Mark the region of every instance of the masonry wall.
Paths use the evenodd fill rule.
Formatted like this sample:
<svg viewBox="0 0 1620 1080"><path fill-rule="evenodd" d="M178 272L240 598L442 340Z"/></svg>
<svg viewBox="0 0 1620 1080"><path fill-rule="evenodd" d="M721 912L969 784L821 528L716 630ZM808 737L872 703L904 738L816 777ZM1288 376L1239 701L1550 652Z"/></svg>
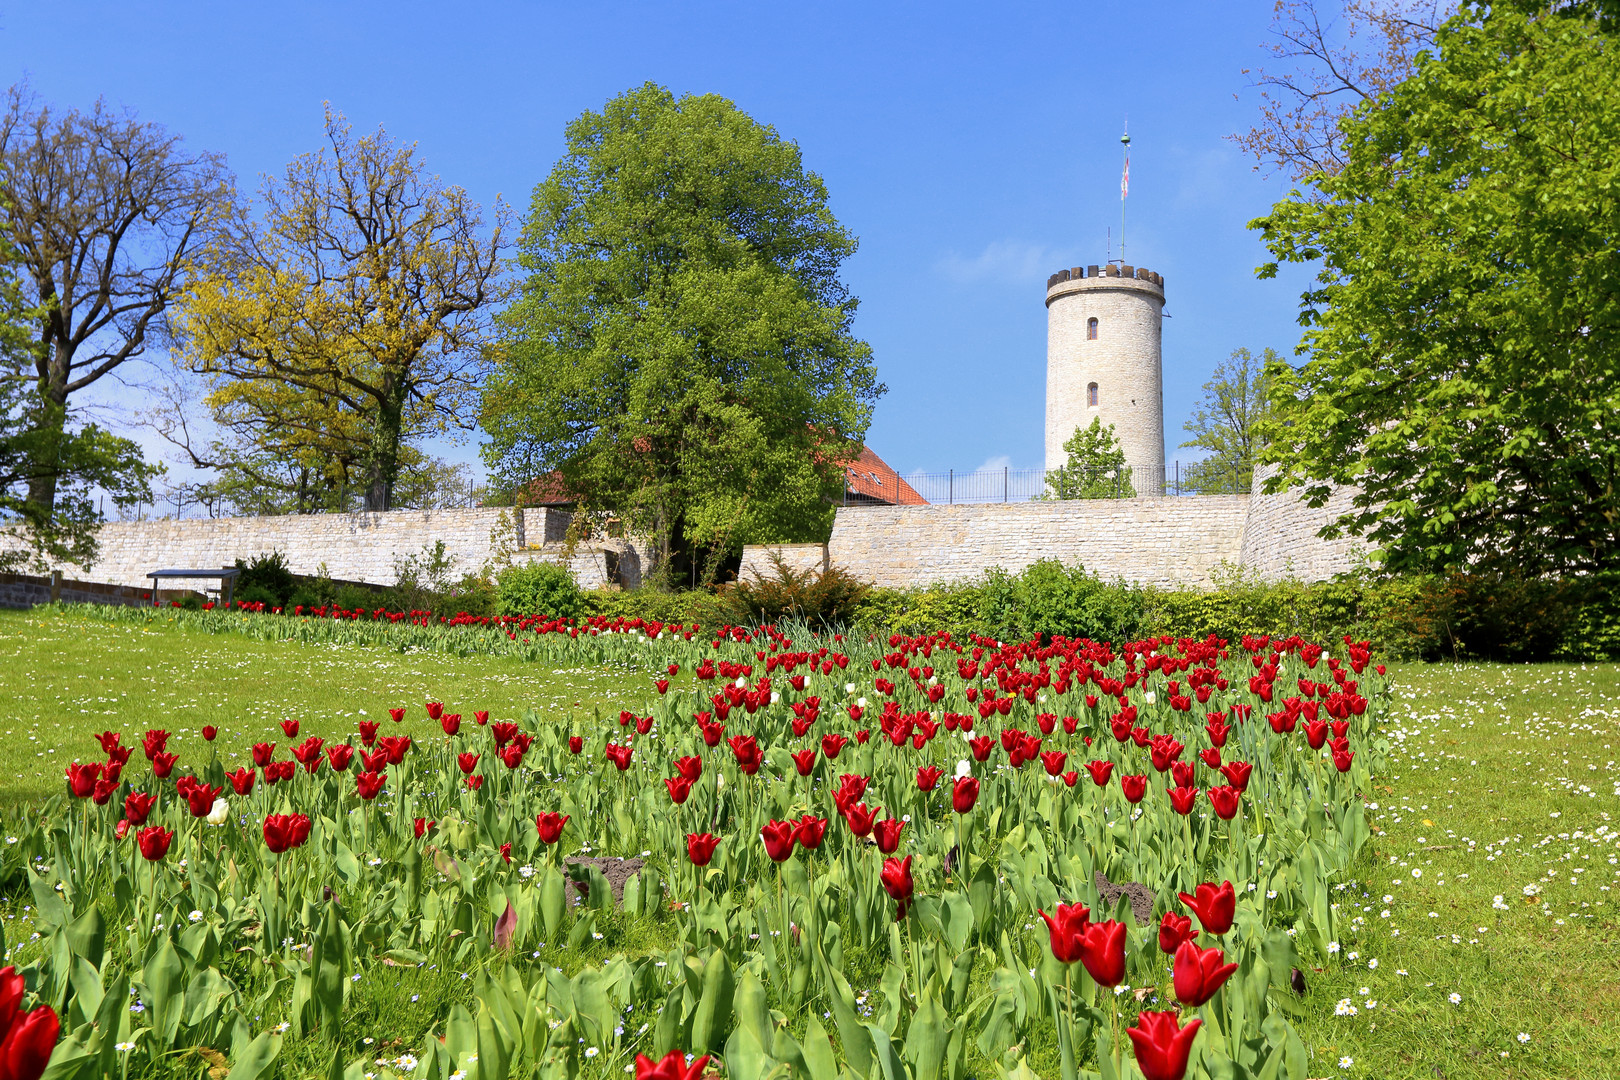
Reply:
<svg viewBox="0 0 1620 1080"><path fill-rule="evenodd" d="M828 546L829 561L883 587L908 587L973 578L993 566L1016 572L1044 557L1082 565L1103 577L1168 587L1210 585L1210 571L1222 560L1236 562L1240 556L1249 497L1241 494L1172 498L888 507L839 508Z"/></svg>
<svg viewBox="0 0 1620 1080"><path fill-rule="evenodd" d="M827 544L801 543L797 544L777 544L747 545L743 548L738 575L739 579L772 578L776 576L776 569L770 556L774 553L780 554L786 564L796 571L821 571L826 569L829 563Z"/></svg>
<svg viewBox="0 0 1620 1080"><path fill-rule="evenodd" d="M1249 512L1241 541L1240 562L1268 582L1291 577L1309 581L1324 580L1352 569L1369 549L1369 545L1358 537L1327 541L1316 535L1320 529L1349 509L1358 488L1337 488L1321 508L1308 507L1294 489L1270 496L1261 492L1263 480L1275 474L1275 465L1256 468Z"/></svg>
<svg viewBox="0 0 1620 1080"><path fill-rule="evenodd" d="M70 603L92 603L131 606L141 606L150 603L150 593L137 588L65 579L60 582L59 600ZM39 604L49 603L52 599L52 583L50 577L4 573L0 573L0 608L15 609L27 609Z"/></svg>
<svg viewBox="0 0 1620 1080"><path fill-rule="evenodd" d="M70 569L77 576L119 585L150 586L145 574L160 568L221 568L272 550L281 551L294 574L313 575L323 569L333 579L392 585L397 561L442 540L460 572L475 570L503 549L517 549L513 561L549 561L567 564L587 589L622 575L631 585L640 581L640 557L632 545L616 542L567 548L558 543L566 532L570 514L545 508L511 509L469 509L105 523L99 532L100 554L93 566ZM0 550L19 545L0 529Z"/></svg>

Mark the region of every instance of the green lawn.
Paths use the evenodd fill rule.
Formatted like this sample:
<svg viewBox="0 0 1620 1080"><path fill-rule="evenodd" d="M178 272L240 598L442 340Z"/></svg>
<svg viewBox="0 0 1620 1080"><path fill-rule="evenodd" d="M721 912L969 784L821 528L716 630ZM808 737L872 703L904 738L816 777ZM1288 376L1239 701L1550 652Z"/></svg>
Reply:
<svg viewBox="0 0 1620 1080"><path fill-rule="evenodd" d="M1620 939L1615 906L1620 874L1620 667L1596 666L1402 665L1392 669L1397 688L1391 730L1397 746L1391 775L1376 779L1374 824L1381 831L1340 900L1359 920L1324 970L1308 971L1307 1015L1295 1023L1313 1052L1312 1077L1612 1077L1620 1074ZM560 719L646 705L627 696L624 677L603 671L550 671L518 660L395 654L374 648L268 643L166 627L147 631L46 612L0 614L0 699L7 756L0 764L0 799L13 806L59 788L67 761L100 756L92 735L111 726L134 736L152 726L179 733L172 749L202 753L201 726L209 722L236 736L221 744L240 748L243 734L269 739L282 718L297 718L309 734L344 735L362 715L385 720L388 706L415 705L408 728L424 729L420 703L434 698L465 714L486 707L495 718L515 717L528 707Z"/></svg>
<svg viewBox="0 0 1620 1080"><path fill-rule="evenodd" d="M66 763L105 757L93 735L109 728L125 732L126 743L152 727L174 732L169 748L186 757L203 751L202 726L218 726L221 746L239 752L245 738L288 743L278 725L285 718L301 722L300 738L312 734L331 739L351 735L359 718L386 721L388 707L412 706L404 731L419 734L427 723L422 703L436 699L471 721L474 710L488 709L493 719L517 719L526 708L562 720L600 708L605 715L647 703L625 695L620 676L598 671L552 671L516 659L484 657L465 659L423 652L403 655L382 649L280 642L264 643L234 635L214 635L173 627L156 630L83 619L58 612L36 614L0 611L0 731L7 752L0 759L0 804L12 805L62 790Z"/></svg>

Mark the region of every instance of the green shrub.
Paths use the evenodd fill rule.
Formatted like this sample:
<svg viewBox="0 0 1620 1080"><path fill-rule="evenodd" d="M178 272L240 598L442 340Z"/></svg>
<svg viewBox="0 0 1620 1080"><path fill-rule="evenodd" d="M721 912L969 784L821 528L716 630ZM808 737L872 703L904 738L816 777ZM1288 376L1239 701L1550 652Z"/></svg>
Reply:
<svg viewBox="0 0 1620 1080"><path fill-rule="evenodd" d="M372 611L379 607L393 607L385 594L354 584L345 584L337 587L331 603L337 607L347 611L359 610L364 611Z"/></svg>
<svg viewBox="0 0 1620 1080"><path fill-rule="evenodd" d="M324 601L318 593L306 585L299 585L287 599L283 609L289 612L300 606L307 609L323 606Z"/></svg>
<svg viewBox="0 0 1620 1080"><path fill-rule="evenodd" d="M273 550L268 553L261 553L246 561L239 559L235 560L235 567L241 571L235 583L237 597L243 597L249 588L257 588L272 598L263 602L270 606L282 606L297 588L297 582L289 567L284 555L277 550Z"/></svg>
<svg viewBox="0 0 1620 1080"><path fill-rule="evenodd" d="M854 621L858 610L870 587L842 568L795 570L777 550L769 554L774 573L769 577L742 578L722 588L719 594L731 608L737 621L774 624L791 619L802 621L815 630L847 626Z"/></svg>
<svg viewBox="0 0 1620 1080"><path fill-rule="evenodd" d="M562 617L578 618L586 611L584 597L577 583L567 568L553 563L536 562L507 568L500 574L496 590L495 609L499 615L513 617L541 616L553 618Z"/></svg>
<svg viewBox="0 0 1620 1080"><path fill-rule="evenodd" d="M232 595L232 602L251 603L263 603L267 609L282 606L282 599L265 586L255 582L237 590Z"/></svg>

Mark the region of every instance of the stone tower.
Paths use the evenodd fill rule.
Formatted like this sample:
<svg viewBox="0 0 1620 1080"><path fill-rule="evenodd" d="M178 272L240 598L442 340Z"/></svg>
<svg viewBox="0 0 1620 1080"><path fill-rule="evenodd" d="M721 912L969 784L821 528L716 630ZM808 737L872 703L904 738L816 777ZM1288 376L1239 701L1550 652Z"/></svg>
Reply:
<svg viewBox="0 0 1620 1080"><path fill-rule="evenodd" d="M1046 399L1045 454L1046 469L1056 469L1067 463L1063 447L1078 426L1089 426L1094 416L1113 425L1138 495L1161 495L1164 481L1161 326L1164 292L1162 276L1145 269L1114 264L1065 269L1049 277L1046 298L1048 313L1048 369Z"/></svg>

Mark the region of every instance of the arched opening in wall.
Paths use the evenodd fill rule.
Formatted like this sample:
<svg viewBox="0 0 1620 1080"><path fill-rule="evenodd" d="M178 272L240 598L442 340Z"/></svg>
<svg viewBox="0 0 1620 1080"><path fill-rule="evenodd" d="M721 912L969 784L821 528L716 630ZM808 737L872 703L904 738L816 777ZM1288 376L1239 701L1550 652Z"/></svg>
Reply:
<svg viewBox="0 0 1620 1080"><path fill-rule="evenodd" d="M1099 391L1097 383L1093 382L1087 386L1087 405L1090 407L1097 407L1099 403Z"/></svg>
<svg viewBox="0 0 1620 1080"><path fill-rule="evenodd" d="M1095 340L1098 338L1098 319L1092 316L1087 323L1087 340Z"/></svg>

